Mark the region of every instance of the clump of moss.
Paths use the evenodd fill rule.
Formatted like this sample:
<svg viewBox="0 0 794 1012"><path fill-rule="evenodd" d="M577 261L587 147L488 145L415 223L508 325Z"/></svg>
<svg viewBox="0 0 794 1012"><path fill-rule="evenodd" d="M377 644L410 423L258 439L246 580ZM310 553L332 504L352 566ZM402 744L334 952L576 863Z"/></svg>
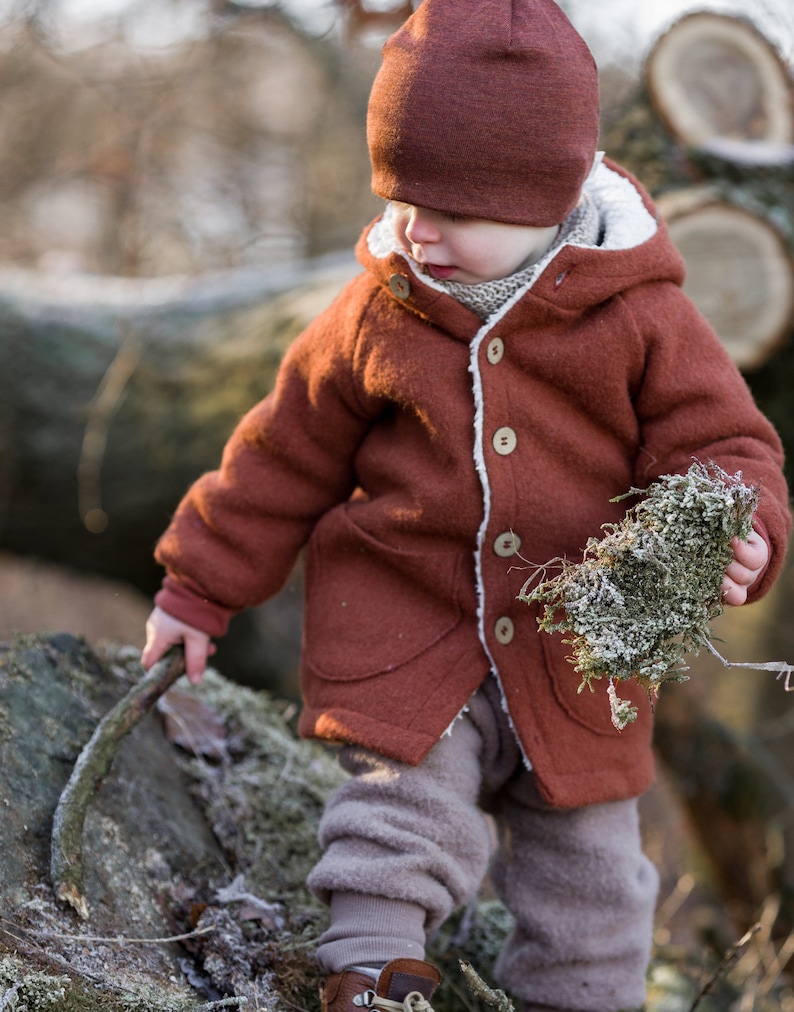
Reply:
<svg viewBox="0 0 794 1012"><path fill-rule="evenodd" d="M0 1008L26 1010L33 1007L41 1012L63 1009L71 981L67 975L51 974L33 970L25 970L22 961L12 955L0 955Z"/></svg>
<svg viewBox="0 0 794 1012"><path fill-rule="evenodd" d="M710 624L723 610L721 587L725 571L732 558L731 538L747 539L759 496L759 487L743 485L741 472L731 476L713 463L694 462L685 474L666 474L644 491L634 488L613 502L635 495L645 496L616 524L604 525L605 537L588 541L581 564L558 558L541 570L558 565L561 572L531 588L537 573L521 589L520 600L541 605L538 627L546 633L563 632L571 649L570 659L582 679L579 691L593 688L593 681L608 678L608 693L613 722L620 730L637 717L636 707L619 698L614 682L633 679L654 695L664 681L685 681L685 653L696 652L711 639Z"/></svg>
<svg viewBox="0 0 794 1012"><path fill-rule="evenodd" d="M194 781L212 829L238 872L244 872L250 889L264 888L271 897L274 892L293 907L298 903L312 910L326 910L306 889L305 879L321 854L316 829L327 797L348 778L337 765L334 753L317 742L299 741L270 694L235 685L213 670L206 671L201 687L184 686L183 693L198 696L222 717L229 733L229 747L234 760L211 766L199 758L188 759L182 764Z"/></svg>

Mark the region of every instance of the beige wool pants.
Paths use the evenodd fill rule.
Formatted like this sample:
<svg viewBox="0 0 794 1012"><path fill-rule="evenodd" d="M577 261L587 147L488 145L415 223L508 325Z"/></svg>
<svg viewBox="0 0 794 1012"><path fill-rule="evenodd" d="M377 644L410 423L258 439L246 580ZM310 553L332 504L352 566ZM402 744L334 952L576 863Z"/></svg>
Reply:
<svg viewBox="0 0 794 1012"><path fill-rule="evenodd" d="M552 809L540 796L532 773L526 769L502 705L498 684L490 677L422 764L414 768L355 746L344 746L339 760L352 776L330 799L319 828L324 854L309 877L309 887L331 906L331 924L320 940L317 959L326 974L354 964L376 964L398 957L424 958L426 938L456 909L475 897L488 871L495 889L516 920L497 963L496 981L529 1010L562 1009L580 1012L610 1012L643 1004L659 876L642 852L636 799L569 810ZM497 841L485 816L485 811L495 818Z"/></svg>

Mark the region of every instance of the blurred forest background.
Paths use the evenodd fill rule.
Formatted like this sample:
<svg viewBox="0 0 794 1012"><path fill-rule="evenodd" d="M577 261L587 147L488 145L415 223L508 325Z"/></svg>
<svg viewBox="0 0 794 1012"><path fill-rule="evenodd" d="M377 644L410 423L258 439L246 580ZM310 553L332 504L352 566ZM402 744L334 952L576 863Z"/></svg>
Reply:
<svg viewBox="0 0 794 1012"><path fill-rule="evenodd" d="M351 247L380 204L370 193L364 122L367 97L383 40L410 11L411 3L332 0L259 4L229 0L4 0L0 4L0 628L3 636L53 628L139 646L158 574L150 559L153 543L189 480L213 464L236 418L268 389L285 344L355 269ZM659 705L660 783L646 803L648 848L665 876L657 939L661 953L723 952L751 926L757 931L731 962L738 1012L773 993L780 1009L794 1010L790 973L794 944L794 699L772 673L722 668L712 656L700 656L688 685L667 690ZM632 167L674 218L717 204L733 213L737 233L719 233L718 249L756 242L743 214L757 222L771 244L751 253L762 303L778 310L762 335L753 331L763 307L751 306L735 340L738 359L758 400L778 426L794 460L791 258L794 242L794 124L791 82L794 12L786 1L720 6L718 16L752 18L774 110L750 110L744 133L727 129L719 138L684 136L667 114L645 64L659 39L692 4L563 3L593 48L602 74L603 144L610 156ZM275 602L238 619L217 660L223 673L293 698L300 633L300 572ZM768 600L720 619L721 650L733 661L794 660L794 568L790 567ZM709 246L708 267L720 283L736 265L716 263ZM735 94L716 79L712 97L736 108ZM742 308L723 298L721 309L735 325ZM698 276L697 238L687 265Z"/></svg>

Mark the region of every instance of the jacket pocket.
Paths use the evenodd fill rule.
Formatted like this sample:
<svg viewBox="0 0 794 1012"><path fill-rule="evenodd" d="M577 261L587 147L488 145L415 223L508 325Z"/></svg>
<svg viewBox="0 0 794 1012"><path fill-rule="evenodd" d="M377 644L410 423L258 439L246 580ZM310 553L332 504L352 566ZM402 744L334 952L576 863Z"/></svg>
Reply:
<svg viewBox="0 0 794 1012"><path fill-rule="evenodd" d="M348 505L331 510L315 528L308 546L306 562L306 603L304 625L304 658L317 674L336 681L353 681L396 669L425 654L454 630L462 620L460 582L463 558L462 553L408 550L388 546L363 530L350 518Z"/></svg>
<svg viewBox="0 0 794 1012"><path fill-rule="evenodd" d="M596 733L612 737L631 736L634 730L648 714L650 708L647 693L633 680L615 682L619 698L628 700L639 710L637 723L629 724L621 733L612 725L610 705L607 690L609 680L605 677L592 683L592 691L585 686L579 693L582 677L568 658L571 653L571 646L563 642L563 635L540 632L544 658L557 702L572 719Z"/></svg>

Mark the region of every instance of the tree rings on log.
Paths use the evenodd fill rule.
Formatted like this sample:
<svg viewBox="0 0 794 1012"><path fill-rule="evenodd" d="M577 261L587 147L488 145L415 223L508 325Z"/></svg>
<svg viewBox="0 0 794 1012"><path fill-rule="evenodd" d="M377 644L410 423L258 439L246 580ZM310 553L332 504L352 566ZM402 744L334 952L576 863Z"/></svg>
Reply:
<svg viewBox="0 0 794 1012"><path fill-rule="evenodd" d="M708 187L701 190L681 191L659 199L659 209L667 221L671 237L685 260L687 273L684 289L710 323L740 369L751 369L760 366L786 337L794 321L794 264L785 242L769 222L742 208L720 201Z"/></svg>
<svg viewBox="0 0 794 1012"><path fill-rule="evenodd" d="M683 17L661 36L647 58L645 72L649 96L657 113L674 136L685 145L698 146L712 138L719 137L786 145L794 141L794 112L791 77L781 57L770 41L744 19L707 12L698 12Z"/></svg>

